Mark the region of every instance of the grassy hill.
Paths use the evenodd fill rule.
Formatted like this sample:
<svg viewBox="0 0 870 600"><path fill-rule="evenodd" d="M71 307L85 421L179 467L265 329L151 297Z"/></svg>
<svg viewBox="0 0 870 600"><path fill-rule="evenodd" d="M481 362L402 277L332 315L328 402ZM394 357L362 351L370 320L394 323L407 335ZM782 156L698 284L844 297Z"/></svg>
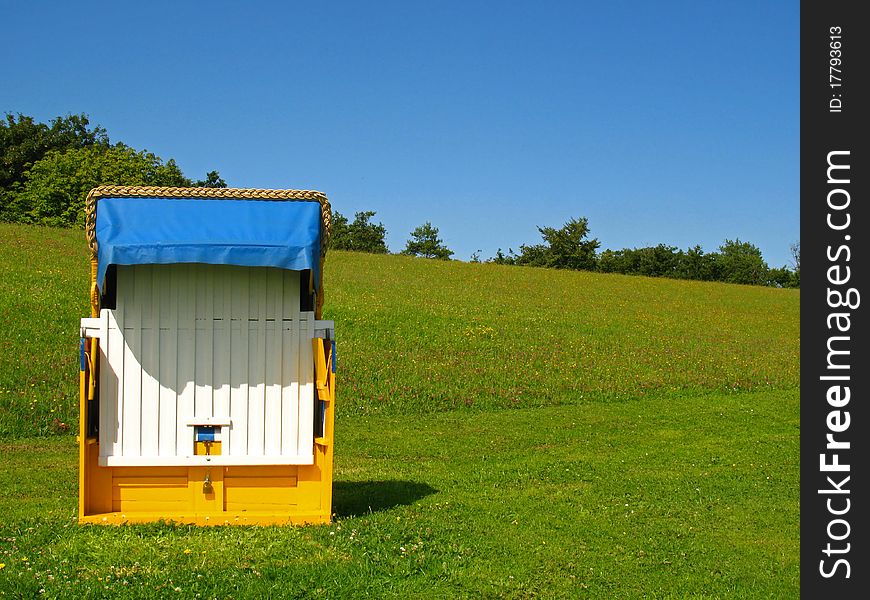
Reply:
<svg viewBox="0 0 870 600"><path fill-rule="evenodd" d="M325 271L326 302L323 317L336 320L341 372L339 415L421 414L451 410L528 407L635 399L649 395L797 388L799 380L799 291L711 283L439 261L335 251L329 254ZM0 366L0 436L26 436L61 431L76 419L78 319L87 315L88 266L84 235L79 231L0 225L0 314L2 362Z"/></svg>
<svg viewBox="0 0 870 600"><path fill-rule="evenodd" d="M0 594L75 597L110 595L159 597L178 588L182 596L223 597L474 597L795 597L799 580L799 291L331 252L327 261L325 318L335 319L339 343L335 523L330 527L199 529L166 525L117 528L75 527L75 443L69 429L76 424L78 319L87 314L87 251L82 232L0 224L0 512Z"/></svg>

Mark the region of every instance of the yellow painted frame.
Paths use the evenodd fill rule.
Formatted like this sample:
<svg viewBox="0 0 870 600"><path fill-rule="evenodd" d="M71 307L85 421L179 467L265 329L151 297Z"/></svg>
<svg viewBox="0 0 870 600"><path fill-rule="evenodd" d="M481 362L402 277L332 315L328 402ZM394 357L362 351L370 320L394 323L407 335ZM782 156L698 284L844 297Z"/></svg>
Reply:
<svg viewBox="0 0 870 600"><path fill-rule="evenodd" d="M102 467L98 464L99 440L88 436L88 401L98 393L99 339L86 340L85 356L79 376L80 390L79 448L79 488L78 511L80 523L105 524L141 523L161 520L200 525L258 525L328 523L331 519L332 503L335 392L334 349L332 341L314 338L313 345L316 398L325 405L323 435L314 439L314 463L310 465L273 465L194 467ZM100 295L96 279L97 267L96 256L92 254L90 281L91 317L99 317ZM208 476L210 484L207 491L203 484Z"/></svg>

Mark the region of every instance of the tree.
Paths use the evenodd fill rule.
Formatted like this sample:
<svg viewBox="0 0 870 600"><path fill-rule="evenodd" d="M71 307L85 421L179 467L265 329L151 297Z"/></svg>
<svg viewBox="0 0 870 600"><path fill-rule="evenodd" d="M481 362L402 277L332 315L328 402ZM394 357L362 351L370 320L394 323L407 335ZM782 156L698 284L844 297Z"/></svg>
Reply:
<svg viewBox="0 0 870 600"><path fill-rule="evenodd" d="M486 261L488 263L504 265L515 265L516 257L512 249L509 249L508 256L504 254L501 248L498 248L496 255Z"/></svg>
<svg viewBox="0 0 870 600"><path fill-rule="evenodd" d="M90 128L88 116L82 114L54 118L50 125L36 122L32 117L20 114L16 116L7 112L4 120L0 120L0 188L9 189L14 183L23 181L23 175L29 167L50 151L99 145L107 148L109 141L105 129L98 126Z"/></svg>
<svg viewBox="0 0 870 600"><path fill-rule="evenodd" d="M642 275L654 277L672 277L676 275L679 261L679 255L676 247L660 244L654 247L648 247L638 250L639 260L638 273Z"/></svg>
<svg viewBox="0 0 870 600"><path fill-rule="evenodd" d="M598 256L597 268L600 272L609 273L626 273L625 264L625 250L615 250L606 249Z"/></svg>
<svg viewBox="0 0 870 600"><path fill-rule="evenodd" d="M332 211L330 242L330 247L334 249L345 250L349 250L352 246L352 241L350 237L348 218L337 211Z"/></svg>
<svg viewBox="0 0 870 600"><path fill-rule="evenodd" d="M589 233L588 219L584 217L579 219L571 219L561 229L557 229L548 227L538 228L544 239L549 245L550 251L553 257L553 267L562 268L578 270L591 270L595 268L596 252L601 243L596 239L586 240Z"/></svg>
<svg viewBox="0 0 870 600"><path fill-rule="evenodd" d="M548 268L554 266L549 247L543 244L535 244L531 245L521 244L519 248L519 255L517 255L513 264L522 266L543 267Z"/></svg>
<svg viewBox="0 0 870 600"><path fill-rule="evenodd" d="M387 253L388 249L385 242L386 229L382 223L370 223L371 218L377 213L373 211L356 212L353 223L349 223L347 218L336 210L332 218L332 230L330 246L335 249L375 253Z"/></svg>
<svg viewBox="0 0 870 600"><path fill-rule="evenodd" d="M55 226L84 226L84 203L88 192L94 187L101 185L128 185L189 186L190 182L172 159L164 163L159 157L146 151L137 151L121 144L111 147L93 146L71 149L64 152L52 151L35 163L25 176L25 182L16 200L22 215L22 222Z"/></svg>
<svg viewBox="0 0 870 600"><path fill-rule="evenodd" d="M199 180L194 183L194 187L217 188L227 188L226 182L220 176L219 171L211 171L207 173L205 180Z"/></svg>
<svg viewBox="0 0 870 600"><path fill-rule="evenodd" d="M678 258L678 264L676 270L676 277L683 279L698 280L704 280L709 281L714 279L714 263L718 255L714 253L710 254L705 253L700 245L696 245L684 252L680 251Z"/></svg>
<svg viewBox="0 0 870 600"><path fill-rule="evenodd" d="M769 269L767 280L767 285L785 288L800 288L800 240L788 246L792 257L792 268L785 266L778 268L773 268Z"/></svg>
<svg viewBox="0 0 870 600"><path fill-rule="evenodd" d="M686 253L674 247L662 244L652 247L616 250L606 250L600 253L597 260L597 269L602 272L610 272L641 275L655 277L675 277L685 278L686 266ZM696 251L700 253L700 248L696 246ZM688 252L694 256L693 249Z"/></svg>
<svg viewBox="0 0 870 600"><path fill-rule="evenodd" d="M792 255L794 271L794 278L792 287L800 287L800 240L790 245L790 250Z"/></svg>
<svg viewBox="0 0 870 600"><path fill-rule="evenodd" d="M774 287L786 288L791 287L797 287L795 277L795 273L787 267L785 266L779 268L773 268L769 269L767 278L766 285Z"/></svg>
<svg viewBox="0 0 870 600"><path fill-rule="evenodd" d="M586 217L568 221L563 227L558 229L551 227L537 227L546 244L528 245L520 245L520 253L515 264L531 266L537 266L577 270L593 270L596 266L596 251L601 243L596 239L586 239L589 233L588 220Z"/></svg>
<svg viewBox="0 0 870 600"><path fill-rule="evenodd" d="M435 258L445 260L449 260L454 253L446 247L438 236L439 231L438 228L432 226L430 222L426 222L411 232L411 239L408 240L402 254L427 258Z"/></svg>
<svg viewBox="0 0 870 600"><path fill-rule="evenodd" d="M376 213L373 211L356 212L354 220L349 227L350 235L353 241L354 249L361 252L380 253L387 253L388 249L385 242L386 229L382 223L371 223L370 220Z"/></svg>
<svg viewBox="0 0 870 600"><path fill-rule="evenodd" d="M716 259L717 279L723 282L762 285L767 282L769 268L763 259L760 249L748 242L742 242L738 239L732 241L726 239L724 243L719 249L719 254Z"/></svg>
<svg viewBox="0 0 870 600"><path fill-rule="evenodd" d="M7 113L4 119L0 119L0 221L20 222L23 218L22 206L17 197L19 191L24 182L26 172L49 152L95 146L108 147L109 140L105 130L99 126L89 127L88 117L83 114L55 118L50 124L38 123L31 117L19 114L15 115Z"/></svg>

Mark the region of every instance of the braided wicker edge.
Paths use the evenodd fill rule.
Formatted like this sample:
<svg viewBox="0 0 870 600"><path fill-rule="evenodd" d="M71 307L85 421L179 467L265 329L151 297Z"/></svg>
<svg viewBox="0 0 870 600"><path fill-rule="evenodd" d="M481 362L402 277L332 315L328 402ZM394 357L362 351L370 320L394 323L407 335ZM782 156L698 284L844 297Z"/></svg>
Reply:
<svg viewBox="0 0 870 600"><path fill-rule="evenodd" d="M321 211L320 283L317 290L316 307L316 317L320 319L323 302L323 269L330 238L332 217L328 198L322 192L311 190L281 190L246 188L210 188L107 185L94 188L88 193L85 204L86 219L85 230L92 263L97 262L98 248L96 237L96 217L97 205L100 198L135 197L160 197L172 199L206 199L259 200L288 201L316 201L320 203ZM96 281L92 281L92 305L96 291ZM95 276L92 268L92 278Z"/></svg>

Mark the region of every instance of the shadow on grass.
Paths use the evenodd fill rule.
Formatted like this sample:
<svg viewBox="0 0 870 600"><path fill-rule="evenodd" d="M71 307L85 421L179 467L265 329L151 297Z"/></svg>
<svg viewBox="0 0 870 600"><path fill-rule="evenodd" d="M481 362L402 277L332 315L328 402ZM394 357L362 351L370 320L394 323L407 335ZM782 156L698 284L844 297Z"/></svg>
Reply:
<svg viewBox="0 0 870 600"><path fill-rule="evenodd" d="M389 481L366 481L356 482L340 481L334 482L333 491L333 512L340 517L359 516L411 504L438 491L427 484L413 481L387 480Z"/></svg>

